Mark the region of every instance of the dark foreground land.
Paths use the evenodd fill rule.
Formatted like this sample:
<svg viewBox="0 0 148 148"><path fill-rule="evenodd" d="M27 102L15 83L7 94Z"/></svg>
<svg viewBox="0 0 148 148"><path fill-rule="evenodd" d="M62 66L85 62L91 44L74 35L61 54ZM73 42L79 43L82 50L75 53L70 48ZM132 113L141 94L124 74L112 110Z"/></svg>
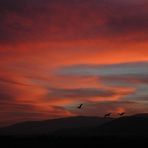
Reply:
<svg viewBox="0 0 148 148"><path fill-rule="evenodd" d="M110 135L112 136L106 136L88 137L58 137L42 136L24 137L14 137L16 136L10 137L11 136L4 137L0 137L0 142L2 146L1 147L42 147L80 147L78 146L87 147L113 147L136 147L134 146L143 147L147 147L148 145L148 138L143 136L116 136Z"/></svg>
<svg viewBox="0 0 148 148"><path fill-rule="evenodd" d="M78 147L80 146L85 147L87 146L92 147L97 146L101 147L103 146L110 147L114 146L115 147L128 147L128 146L132 147L136 146L143 147L148 147L148 114L142 114L140 115L136 115L128 117L123 117L116 119L109 118L83 117L75 117L62 119L33 122L28 122L20 123L7 127L0 129L0 141L1 147L24 147L22 146L29 147L68 147L73 147L71 146Z"/></svg>

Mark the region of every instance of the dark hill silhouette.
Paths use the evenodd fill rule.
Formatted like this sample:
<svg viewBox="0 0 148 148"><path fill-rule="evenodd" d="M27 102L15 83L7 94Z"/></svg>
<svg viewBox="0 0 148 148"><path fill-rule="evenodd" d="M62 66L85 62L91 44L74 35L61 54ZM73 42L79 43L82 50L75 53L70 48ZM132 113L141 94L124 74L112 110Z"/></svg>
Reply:
<svg viewBox="0 0 148 148"><path fill-rule="evenodd" d="M148 113L140 113L142 114L136 114L132 116L134 117L141 117L148 118Z"/></svg>
<svg viewBox="0 0 148 148"><path fill-rule="evenodd" d="M134 134L132 135L136 134L136 135L141 133L142 134L147 134L148 132L148 113L147 115L145 114L138 114L140 115L136 115L129 117L122 117L114 120L110 122L104 124L100 126L94 130L96 134L100 133L107 134Z"/></svg>
<svg viewBox="0 0 148 148"><path fill-rule="evenodd" d="M148 137L148 114L139 114L129 117L127 116L115 119L108 118L90 117L75 117L59 119L52 120L28 122L20 123L7 127L0 129L0 143L10 147L18 145L19 147L23 145L27 147L30 146L45 146L49 145L49 147L57 145L61 147L67 145L77 146L82 144L82 146L86 145L89 146L98 145L98 147L106 145L113 146L122 146L126 147L130 143L132 148L134 143L137 147L137 144L142 144L147 145Z"/></svg>
<svg viewBox="0 0 148 148"><path fill-rule="evenodd" d="M148 114L137 114L137 115L121 117L110 121L96 127L87 127L71 129L61 130L55 132L54 135L65 136L82 136L80 137L87 136L123 136L148 136Z"/></svg>
<svg viewBox="0 0 148 148"><path fill-rule="evenodd" d="M78 128L91 127L95 127L110 121L112 120L111 118L107 118L91 117L83 117L79 116L81 117L74 117L66 118L56 119L52 120L40 121L24 122L20 123L10 126L3 128L0 129L0 135L34 135L49 134L53 133L55 131L63 129L65 130L68 129Z"/></svg>
<svg viewBox="0 0 148 148"><path fill-rule="evenodd" d="M133 135L137 136L144 135L148 135L148 114L138 114L136 115L123 117L114 119L113 118L109 118L89 117L74 117L58 119L42 121L26 122L16 124L8 127L2 128L0 130L0 135L40 135L61 136L78 136L82 137L91 136L98 136L119 135Z"/></svg>

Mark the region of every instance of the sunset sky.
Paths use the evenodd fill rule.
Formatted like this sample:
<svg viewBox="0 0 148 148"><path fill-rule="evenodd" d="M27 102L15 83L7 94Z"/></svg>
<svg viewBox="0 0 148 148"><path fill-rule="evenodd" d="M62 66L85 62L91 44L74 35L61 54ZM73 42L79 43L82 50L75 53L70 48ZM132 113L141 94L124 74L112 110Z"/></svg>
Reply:
<svg viewBox="0 0 148 148"><path fill-rule="evenodd" d="M113 115L124 111L128 114L132 114L148 112L148 0L0 0L0 126L11 124L22 121L31 120L38 120L49 119L81 115L94 116L102 116L108 112L113 112ZM84 106L83 110L78 110L77 106L83 102Z"/></svg>

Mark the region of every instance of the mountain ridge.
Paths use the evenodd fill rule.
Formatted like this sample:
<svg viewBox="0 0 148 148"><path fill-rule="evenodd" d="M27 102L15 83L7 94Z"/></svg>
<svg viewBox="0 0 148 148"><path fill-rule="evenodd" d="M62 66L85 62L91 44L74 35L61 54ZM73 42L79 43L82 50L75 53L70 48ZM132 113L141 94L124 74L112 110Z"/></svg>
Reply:
<svg viewBox="0 0 148 148"><path fill-rule="evenodd" d="M100 125L112 120L114 120L111 118L107 118L95 117L79 116L78 116L76 117L63 118L57 119L52 119L41 121L29 121L18 123L15 124L7 127L1 128L0 129L0 135L12 135L23 134L27 135L36 134L50 134L50 133L60 129L76 128L85 127L89 127Z"/></svg>
<svg viewBox="0 0 148 148"><path fill-rule="evenodd" d="M45 121L33 121L18 123L4 128L0 128L0 135L53 135L57 135L62 136L60 135L72 136L70 135L84 136L89 135L87 136L92 136L104 134L113 134L111 135L118 134L140 134L147 134L148 132L148 114L146 113L141 113L143 114L138 114L130 116L126 116L117 118L108 118L98 117L78 116L65 118L44 120Z"/></svg>

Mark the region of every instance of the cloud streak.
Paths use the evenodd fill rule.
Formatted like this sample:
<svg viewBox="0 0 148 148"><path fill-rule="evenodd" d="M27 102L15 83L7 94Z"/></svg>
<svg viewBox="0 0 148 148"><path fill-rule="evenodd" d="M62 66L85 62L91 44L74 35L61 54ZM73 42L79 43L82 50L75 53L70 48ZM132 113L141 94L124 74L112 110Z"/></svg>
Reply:
<svg viewBox="0 0 148 148"><path fill-rule="evenodd" d="M30 0L23 1L13 0L13 2L5 2L2 0L0 1L1 5L1 33L0 42L10 42L25 41L29 40L34 41L45 40L49 41L54 40L72 40L96 38L110 38L114 36L117 40L119 35L122 35L122 39L126 39L131 41L136 40L142 41L142 38L146 38L143 41L147 39L145 32L148 26L146 17L148 13L147 8L148 4L145 0L141 0L141 2L133 2L130 0L130 2L124 2L121 0L106 1L104 0L92 0L91 2L87 0L86 1L82 0L78 1L73 0L70 2L67 0L60 2L60 0L56 1L50 0L52 1L43 0L33 1L35 0L29 1ZM128 10L132 10L129 12Z"/></svg>
<svg viewBox="0 0 148 148"><path fill-rule="evenodd" d="M69 66L61 68L61 70L57 71L57 73L65 75L87 75L85 76L90 75L106 76L111 75L137 75L143 74L141 75L147 75L148 73L147 66L148 68L148 63L146 62L138 62L134 63L134 62L132 63L126 63L110 65L79 65Z"/></svg>

